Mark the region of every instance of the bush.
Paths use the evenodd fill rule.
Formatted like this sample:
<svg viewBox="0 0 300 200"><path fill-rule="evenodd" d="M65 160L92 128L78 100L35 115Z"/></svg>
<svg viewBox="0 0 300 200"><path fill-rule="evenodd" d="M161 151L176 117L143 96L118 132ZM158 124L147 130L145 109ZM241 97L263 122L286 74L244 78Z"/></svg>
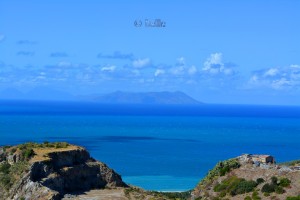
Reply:
<svg viewBox="0 0 300 200"><path fill-rule="evenodd" d="M280 186L279 186L275 188L275 192L278 194L283 194L285 192L283 188Z"/></svg>
<svg viewBox="0 0 300 200"><path fill-rule="evenodd" d="M2 185L2 187L8 190L11 186L12 184L12 179L10 175L8 174L2 174L4 175L0 175L0 185Z"/></svg>
<svg viewBox="0 0 300 200"><path fill-rule="evenodd" d="M10 170L11 165L9 163L5 162L1 164L0 165L0 173L8 174Z"/></svg>
<svg viewBox="0 0 300 200"><path fill-rule="evenodd" d="M270 193L265 192L264 195L266 197L270 196Z"/></svg>
<svg viewBox="0 0 300 200"><path fill-rule="evenodd" d="M27 160L33 156L35 155L35 154L32 148L28 149L24 149L22 152L23 159L24 158Z"/></svg>
<svg viewBox="0 0 300 200"><path fill-rule="evenodd" d="M253 197L253 200L261 200L261 197L260 196L257 196Z"/></svg>
<svg viewBox="0 0 300 200"><path fill-rule="evenodd" d="M300 200L300 196L296 197L297 196L293 197L287 197L286 200Z"/></svg>
<svg viewBox="0 0 300 200"><path fill-rule="evenodd" d="M250 181L244 180L246 179L239 178L235 176L233 176L224 180L220 183L216 185L215 184L214 191L217 192L221 192L222 194L223 195L228 193L229 194L233 196L238 194L242 194L247 193L253 191L257 184L256 182L251 180Z"/></svg>
<svg viewBox="0 0 300 200"><path fill-rule="evenodd" d="M221 177L222 176L223 176L230 171L230 170L229 166L224 166L226 167L221 168L219 172Z"/></svg>
<svg viewBox="0 0 300 200"><path fill-rule="evenodd" d="M249 196L247 196L243 199L246 200L251 200L253 199Z"/></svg>
<svg viewBox="0 0 300 200"><path fill-rule="evenodd" d="M264 193L270 193L275 192L276 185L267 183L262 187L261 191Z"/></svg>
<svg viewBox="0 0 300 200"><path fill-rule="evenodd" d="M222 191L219 196L220 197L225 197L226 195L226 191Z"/></svg>
<svg viewBox="0 0 300 200"><path fill-rule="evenodd" d="M253 190L257 185L257 183L256 182L251 180L252 181L248 181L244 180L242 181L237 185L235 190L236 194L242 194L247 193L253 191Z"/></svg>
<svg viewBox="0 0 300 200"><path fill-rule="evenodd" d="M188 191L184 192L161 192L163 193L159 192L157 193L159 196L162 195L167 197L171 199L190 199L191 195L191 191ZM143 197L142 199L144 199Z"/></svg>
<svg viewBox="0 0 300 200"><path fill-rule="evenodd" d="M288 187L290 185L291 181L287 178L281 178L279 184L279 186L286 187Z"/></svg>
<svg viewBox="0 0 300 200"><path fill-rule="evenodd" d="M16 148L12 148L11 151L12 154L16 152L18 150Z"/></svg>
<svg viewBox="0 0 300 200"><path fill-rule="evenodd" d="M16 175L20 175L24 172L28 171L28 162L22 161L23 162L18 162L11 166L10 171L10 173Z"/></svg>
<svg viewBox="0 0 300 200"><path fill-rule="evenodd" d="M262 183L266 181L262 178L258 178L256 181L257 185L261 184Z"/></svg>
<svg viewBox="0 0 300 200"><path fill-rule="evenodd" d="M278 178L274 176L272 177L271 178L271 183L275 185L277 185L278 179Z"/></svg>
<svg viewBox="0 0 300 200"><path fill-rule="evenodd" d="M233 169L239 168L240 166L240 164L237 159L228 159L230 160L223 161L218 163L213 169L209 171L208 175L202 180L204 181L208 179L208 180L212 180L214 177L218 176L222 176L224 175Z"/></svg>
<svg viewBox="0 0 300 200"><path fill-rule="evenodd" d="M255 200L259 200L262 198L258 196L258 192L256 191L255 190L252 194L252 199Z"/></svg>

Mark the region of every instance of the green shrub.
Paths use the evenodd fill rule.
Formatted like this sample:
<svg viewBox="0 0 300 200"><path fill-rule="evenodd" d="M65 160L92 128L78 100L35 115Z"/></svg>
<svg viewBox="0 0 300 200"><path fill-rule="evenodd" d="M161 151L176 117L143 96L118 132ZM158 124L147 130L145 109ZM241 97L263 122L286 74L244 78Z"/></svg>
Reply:
<svg viewBox="0 0 300 200"><path fill-rule="evenodd" d="M258 178L256 181L256 182L258 185L266 181L262 178Z"/></svg>
<svg viewBox="0 0 300 200"><path fill-rule="evenodd" d="M281 178L279 184L279 186L286 187L288 187L290 185L291 181L287 178Z"/></svg>
<svg viewBox="0 0 300 200"><path fill-rule="evenodd" d="M246 200L251 200L253 199L249 196L247 196L243 199Z"/></svg>
<svg viewBox="0 0 300 200"><path fill-rule="evenodd" d="M274 176L272 177L271 178L271 183L275 185L277 185L278 179L278 178Z"/></svg>
<svg viewBox="0 0 300 200"><path fill-rule="evenodd" d="M300 200L300 196L296 197L297 196L293 197L287 197L286 200Z"/></svg>
<svg viewBox="0 0 300 200"><path fill-rule="evenodd" d="M11 151L12 154L16 152L18 150L16 148L12 148Z"/></svg>
<svg viewBox="0 0 300 200"><path fill-rule="evenodd" d="M239 164L238 159L234 158L235 159L230 159L225 161L219 162L212 170L211 169L207 175L201 182L208 180L212 180L214 177L218 176L222 176L224 175L233 169L239 168L240 166L240 162Z"/></svg>
<svg viewBox="0 0 300 200"><path fill-rule="evenodd" d="M261 191L264 193L267 192L265 193L270 193L275 192L276 184L275 186L272 182L272 184L267 183L262 187Z"/></svg>
<svg viewBox="0 0 300 200"><path fill-rule="evenodd" d="M257 196L258 194L257 190L256 192L255 190L252 194L252 198L253 196Z"/></svg>
<svg viewBox="0 0 300 200"><path fill-rule="evenodd" d="M258 192L256 191L255 190L252 194L252 199L255 200L259 200L262 198L258 196Z"/></svg>
<svg viewBox="0 0 300 200"><path fill-rule="evenodd" d="M65 142L54 142L52 143L47 141L43 141L45 142L39 144L39 143L30 142L16 146L21 150L29 149L32 148L65 148L69 146L69 144Z"/></svg>
<svg viewBox="0 0 300 200"><path fill-rule="evenodd" d="M191 191L188 191L184 192L161 192L163 193L159 192L155 194L158 194L160 196L165 196L171 199L190 199L191 195Z"/></svg>
<svg viewBox="0 0 300 200"><path fill-rule="evenodd" d="M237 185L235 190L236 194L242 194L247 193L253 191L253 190L257 185L257 183L256 182L251 180L249 181L244 180L242 181Z"/></svg>
<svg viewBox="0 0 300 200"><path fill-rule="evenodd" d="M220 183L216 185L215 184L214 190L215 192L219 192L224 193L221 195L228 194L229 194L233 196L238 194L242 194L247 193L253 191L257 184L256 182L251 180L250 181L244 180L246 179L239 178L235 176L233 176L224 180Z"/></svg>
<svg viewBox="0 0 300 200"><path fill-rule="evenodd" d="M270 193L265 192L264 195L266 197L270 196Z"/></svg>
<svg viewBox="0 0 300 200"><path fill-rule="evenodd" d="M278 194L283 194L285 192L283 188L280 186L279 186L275 188L275 192Z"/></svg>
<svg viewBox="0 0 300 200"><path fill-rule="evenodd" d="M34 151L31 147L30 149L24 149L22 152L23 159L24 158L27 160L33 156L35 155Z"/></svg>
<svg viewBox="0 0 300 200"><path fill-rule="evenodd" d="M230 170L229 166L225 166L222 168L220 168L219 172L220 176L223 176L230 171Z"/></svg>
<svg viewBox="0 0 300 200"><path fill-rule="evenodd" d="M0 173L8 174L10 170L11 165L9 163L5 162L1 164L0 165Z"/></svg>
<svg viewBox="0 0 300 200"><path fill-rule="evenodd" d="M11 166L10 171L11 174L17 175L21 175L22 173L27 171L28 169L28 162L24 161L19 161L21 162L18 162Z"/></svg>
<svg viewBox="0 0 300 200"><path fill-rule="evenodd" d="M222 191L219 196L220 197L225 197L226 195L226 191Z"/></svg>
<svg viewBox="0 0 300 200"><path fill-rule="evenodd" d="M8 190L11 186L12 184L12 177L8 174L3 174L1 175L0 176L0 185L4 188Z"/></svg>

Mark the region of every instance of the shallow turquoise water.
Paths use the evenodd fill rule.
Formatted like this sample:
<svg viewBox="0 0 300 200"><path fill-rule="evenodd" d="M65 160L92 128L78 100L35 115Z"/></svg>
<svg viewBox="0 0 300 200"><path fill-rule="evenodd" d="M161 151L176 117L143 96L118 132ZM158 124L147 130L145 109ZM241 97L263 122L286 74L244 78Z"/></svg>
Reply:
<svg viewBox="0 0 300 200"><path fill-rule="evenodd" d="M206 173L210 169L219 161L237 156L243 153L261 153L274 155L278 162L300 159L300 113L299 108L277 108L264 110L264 107L254 107L250 109L262 114L255 116L245 113L249 108L245 107L226 106L228 111L216 112L217 106L212 106L204 113L200 111L191 115L179 113L176 116L176 107L170 108L163 114L143 113L142 108L136 113L131 113L126 109L113 114L87 112L83 113L71 112L66 113L50 112L51 106L41 106L37 108L36 104L17 105L20 106L1 104L0 110L0 145L21 143L27 141L64 141L85 146L90 152L93 157L106 163L120 173L127 182L150 190L173 191L181 191L193 188ZM54 106L57 111L61 111L62 107ZM104 105L95 105L99 109ZM81 106L76 104L74 109Z"/></svg>

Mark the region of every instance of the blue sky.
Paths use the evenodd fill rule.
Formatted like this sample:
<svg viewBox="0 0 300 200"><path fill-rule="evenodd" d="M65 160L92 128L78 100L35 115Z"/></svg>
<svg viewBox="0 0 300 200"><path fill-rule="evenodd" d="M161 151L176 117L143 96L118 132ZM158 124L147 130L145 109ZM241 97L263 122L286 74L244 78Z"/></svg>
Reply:
<svg viewBox="0 0 300 200"><path fill-rule="evenodd" d="M210 103L273 104L299 105L300 95L300 1L294 0L279 1L255 0L240 1L236 0L170 1L140 1L130 0L125 2L88 0L84 1L32 0L0 0L0 91L13 88L25 92L29 91L37 87L42 87L60 90L76 95L85 94L106 93L118 90L127 91L182 91L199 100ZM152 21L159 19L166 23L166 27L145 27L145 19ZM141 20L141 27L134 27L134 20Z"/></svg>

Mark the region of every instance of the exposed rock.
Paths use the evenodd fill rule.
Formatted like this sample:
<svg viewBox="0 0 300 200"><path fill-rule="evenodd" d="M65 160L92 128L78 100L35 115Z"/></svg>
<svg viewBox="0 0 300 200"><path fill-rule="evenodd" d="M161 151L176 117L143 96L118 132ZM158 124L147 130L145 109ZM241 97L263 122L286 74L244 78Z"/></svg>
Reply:
<svg viewBox="0 0 300 200"><path fill-rule="evenodd" d="M25 162L28 163L28 169L23 171L21 176L13 184L8 190L3 189L0 184L0 193L2 189L4 192L0 195L0 199L15 200L19 199L34 200L46 199L53 200L61 199L66 194L71 193L75 193L79 191L87 191L93 189L124 187L128 187L122 180L121 176L104 164L104 163L94 160L84 148L72 145L65 148L39 147L38 144L32 144L35 155ZM1 153L5 155L3 160L11 165L16 165L17 163L23 161L21 149L16 146L17 151L12 154L9 150L5 153Z"/></svg>
<svg viewBox="0 0 300 200"><path fill-rule="evenodd" d="M75 200L80 199L99 199L140 200L151 199L155 200L184 199L243 199L247 196L258 196L263 199L268 199L272 198L281 199L285 199L289 196L295 196L300 195L300 172L299 167L300 161L294 161L289 164L283 165L276 165L275 162L267 162L270 157L265 155L253 155L259 160L253 160L251 155L246 155L220 162L216 165L191 193L191 191L179 193L163 193L147 191L133 186L128 187L122 180L121 176L107 166L107 165L92 158L84 148L64 143L47 143L41 144L29 143L12 147L0 148L0 162L1 166L0 177L0 200L50 200L71 199ZM283 193L270 192L269 197L263 195L267 195L261 190L264 184L275 184L276 188L281 187ZM229 182L233 180L235 184L222 191L220 188L226 187L233 182ZM242 183L239 191L232 189L240 185L238 183ZM281 185L281 181L285 179L285 184ZM246 187L250 190L242 192ZM277 181L273 182L275 176ZM258 183L259 178L262 182ZM217 184L220 187L216 189Z"/></svg>

